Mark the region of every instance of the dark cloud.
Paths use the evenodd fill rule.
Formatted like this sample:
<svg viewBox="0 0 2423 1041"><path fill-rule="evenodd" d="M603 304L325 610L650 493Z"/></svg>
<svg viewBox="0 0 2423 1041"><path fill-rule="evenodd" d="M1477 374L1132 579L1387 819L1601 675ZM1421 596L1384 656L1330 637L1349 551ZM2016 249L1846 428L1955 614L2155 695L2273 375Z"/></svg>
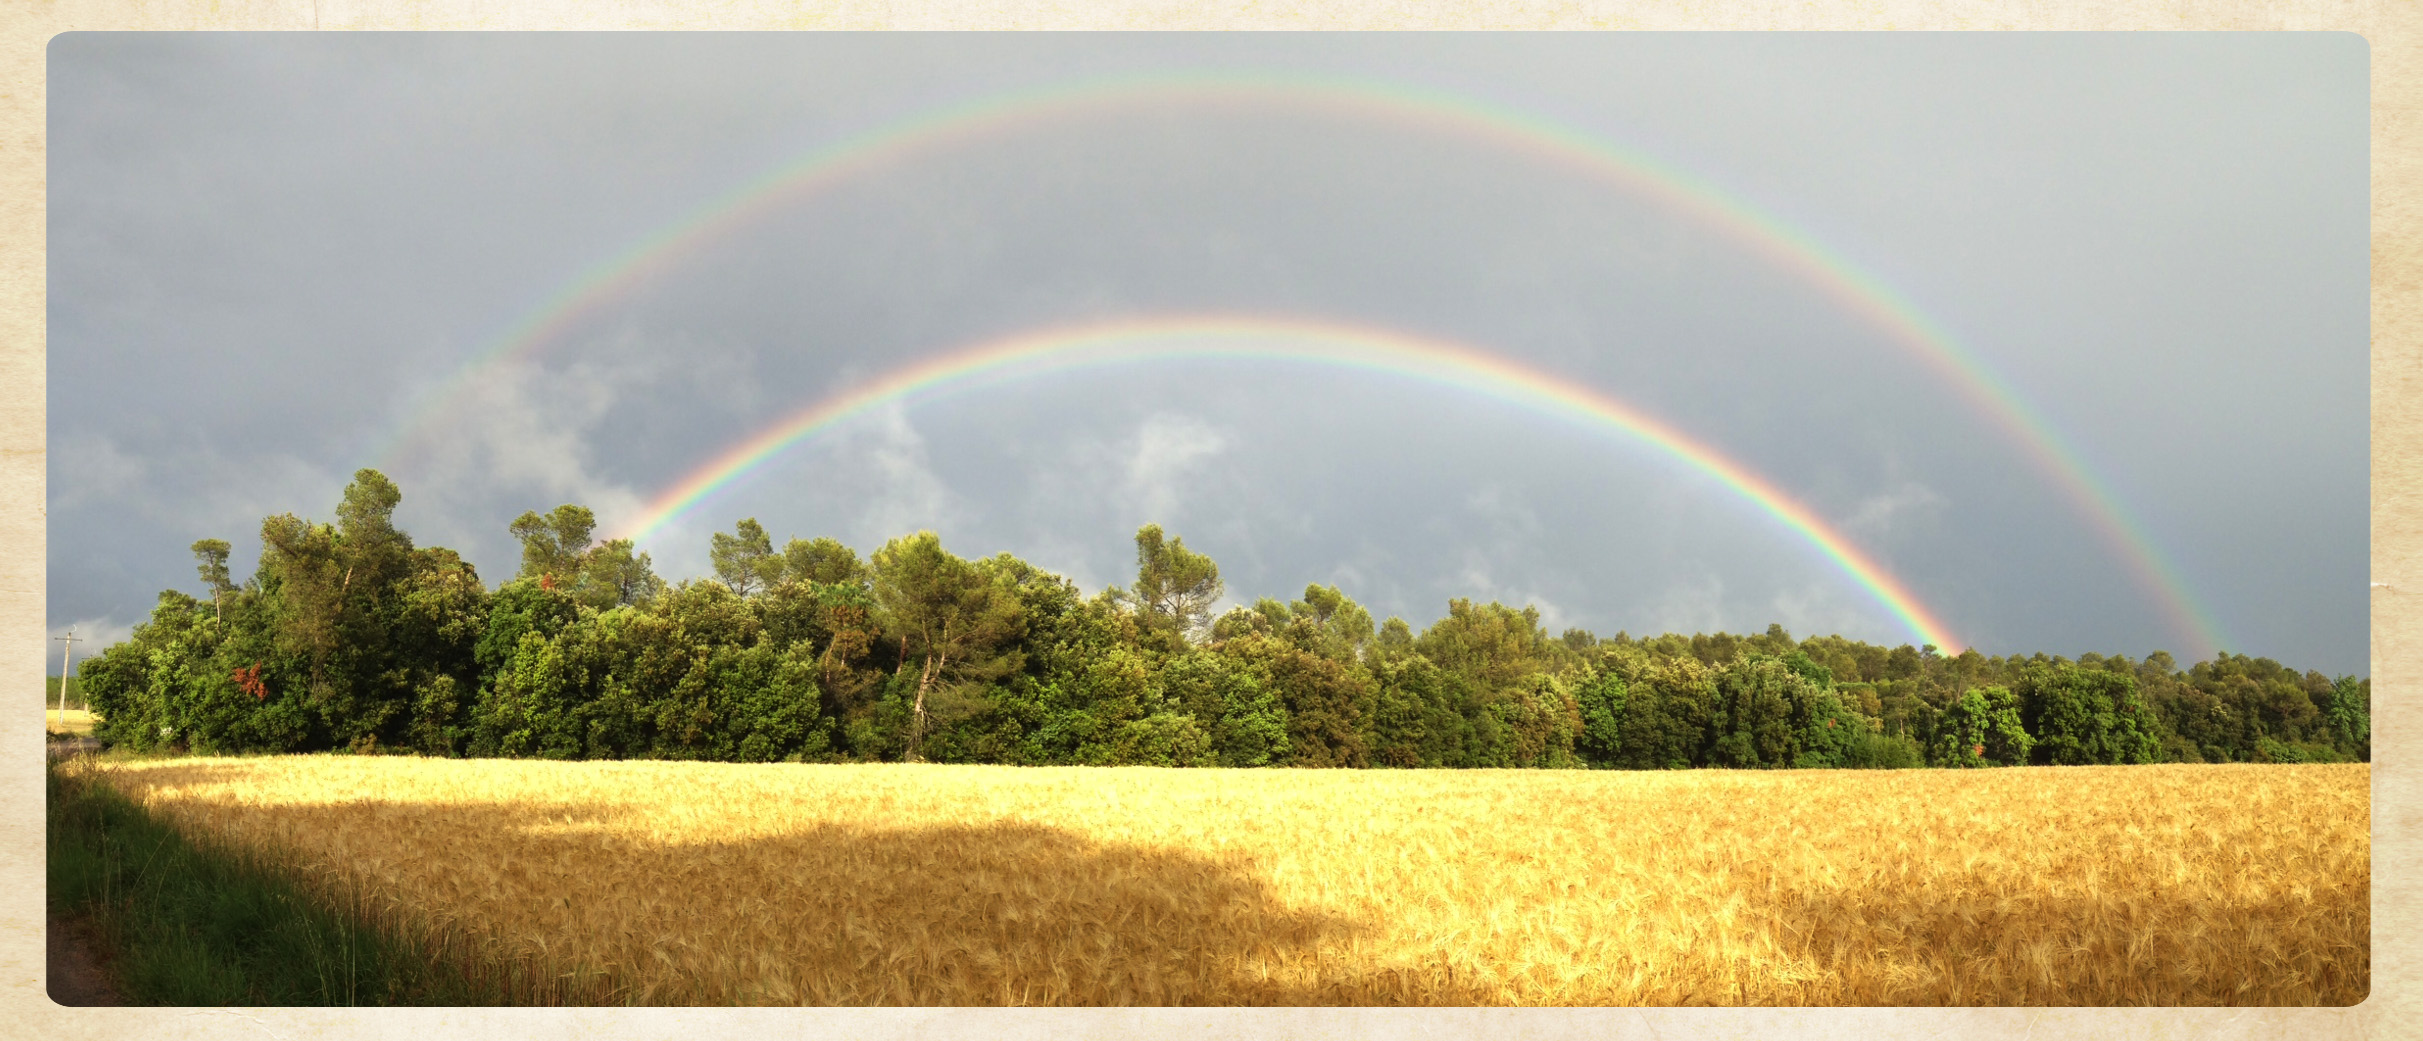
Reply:
<svg viewBox="0 0 2423 1041"><path fill-rule="evenodd" d="M1172 311L1309 316L1459 341L1621 397L1745 462L1841 526L1988 652L2188 649L2123 561L2001 428L1874 320L1734 236L1571 166L1435 128L1274 103L1119 110L1021 125L906 156L768 210L595 308L526 360L492 369L433 409L446 380L549 294L696 209L806 152L935 107L1088 77L1179 68L1368 77L1469 95L1581 128L1762 207L1893 288L1994 369L2110 486L2246 651L2335 672L2366 672L2367 51L2359 37L2329 35L1697 36L68 35L50 57L50 620L131 625L163 585L191 586L188 542L226 536L247 569L262 514L328 515L348 475L410 430L388 466L407 494L398 518L422 541L455 546L498 579L515 560L507 520L567 500L625 517L700 462L803 405L910 360L1032 328ZM707 532L756 515L778 536L834 534L870 550L888 535L934 526L962 553L1015 552L1095 586L1124 579L1136 525L1158 520L1221 562L1233 596L1289 596L1322 581L1420 625L1459 595L1537 602L1554 622L1605 631L1786 626L1899 643L1908 633L1806 544L1705 477L1607 431L1385 375L1278 365L1176 363L1092 368L921 399L839 424L661 532L648 547L670 575L703 573Z"/></svg>

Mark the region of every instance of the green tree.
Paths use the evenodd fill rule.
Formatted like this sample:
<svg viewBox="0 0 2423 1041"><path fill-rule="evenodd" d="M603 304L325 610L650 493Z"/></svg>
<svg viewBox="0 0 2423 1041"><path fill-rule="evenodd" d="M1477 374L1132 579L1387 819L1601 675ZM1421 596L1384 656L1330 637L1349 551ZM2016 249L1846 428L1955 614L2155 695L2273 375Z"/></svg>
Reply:
<svg viewBox="0 0 2423 1041"><path fill-rule="evenodd" d="M1210 607L1225 591L1216 565L1209 557L1187 550L1181 538L1164 538L1164 531L1155 523L1141 527L1136 534L1138 574L1131 595L1153 627L1173 631L1189 639L1202 632L1208 623Z"/></svg>
<svg viewBox="0 0 2423 1041"><path fill-rule="evenodd" d="M522 544L521 564L517 577L539 581L550 588L560 588L570 591L577 583L588 560L595 527L595 517L590 509L576 504L562 504L545 516L528 510L510 524L509 530Z"/></svg>
<svg viewBox="0 0 2423 1041"><path fill-rule="evenodd" d="M1582 765L1573 752L1582 723L1576 701L1564 683L1552 675L1543 673L1530 676L1525 686L1490 703L1490 712L1504 728L1509 740L1510 765L1521 768L1565 768Z"/></svg>
<svg viewBox="0 0 2423 1041"><path fill-rule="evenodd" d="M224 601L238 591L232 583L227 565L231 547L227 541L219 539L201 539L192 544L191 549L197 559L199 574L205 586L210 591L215 617L224 618Z"/></svg>
<svg viewBox="0 0 2423 1041"><path fill-rule="evenodd" d="M853 549L827 536L811 540L791 539L784 548L784 574L792 581L832 585L857 585L864 581L865 569Z"/></svg>
<svg viewBox="0 0 2423 1041"><path fill-rule="evenodd" d="M1371 711L1365 716L1362 737L1370 762L1377 767L1411 768L1440 765L1441 759L1434 748L1432 703L1436 685L1435 668L1416 654L1397 657L1375 657L1370 669L1374 681Z"/></svg>
<svg viewBox="0 0 2423 1041"><path fill-rule="evenodd" d="M1289 605L1290 621L1284 631L1298 647L1338 662L1350 664L1359 662L1374 638L1373 622L1369 612L1335 587L1308 584L1301 600Z"/></svg>
<svg viewBox="0 0 2423 1041"><path fill-rule="evenodd" d="M1459 675L1442 670L1425 657L1410 650L1377 654L1369 667L1376 687L1373 707L1366 725L1368 753L1374 763L1393 766L1458 767L1497 765L1481 748L1490 744L1479 732L1497 727L1495 721L1474 696L1470 683Z"/></svg>
<svg viewBox="0 0 2423 1041"><path fill-rule="evenodd" d="M2342 676L2333 682L2323 716L2324 724L2333 743L2352 758L2365 762L2370 762L2369 681L2350 676Z"/></svg>
<svg viewBox="0 0 2423 1041"><path fill-rule="evenodd" d="M204 615L196 598L171 590L162 592L149 620L135 626L130 638L78 663L78 679L91 709L100 717L94 735L111 745L142 749L169 747L187 738L193 715L175 681L194 656L190 635L203 624Z"/></svg>
<svg viewBox="0 0 2423 1041"><path fill-rule="evenodd" d="M1804 748L1804 719L1812 714L1812 704L1822 695L1809 680L1773 657L1755 655L1730 661L1718 671L1711 757L1716 766L1781 768L1803 765L1800 758Z"/></svg>
<svg viewBox="0 0 2423 1041"><path fill-rule="evenodd" d="M345 491L337 509L337 528L342 540L348 583L358 569L364 581L401 574L412 547L411 539L393 525L392 513L402 500L400 489L377 469L363 469L357 472Z"/></svg>
<svg viewBox="0 0 2423 1041"><path fill-rule="evenodd" d="M412 566L412 540L392 524L392 513L402 497L395 485L377 470L363 469L346 488L333 527L282 515L263 521L263 592L273 606L274 625L281 647L309 662L308 705L329 740L358 747L375 741L402 714L410 697L408 669L401 666L384 620L394 600L394 588Z"/></svg>
<svg viewBox="0 0 2423 1041"><path fill-rule="evenodd" d="M879 617L887 635L901 642L901 663L918 663L912 726L905 751L915 759L929 722L928 703L938 685L959 681L990 681L1016 671L1024 659L1016 643L1023 634L1023 611L1015 589L943 549L935 533L927 531L891 541L873 555L869 569Z"/></svg>
<svg viewBox="0 0 2423 1041"><path fill-rule="evenodd" d="M359 470L338 504L335 546L340 567L337 667L324 689L313 691L331 742L355 749L375 748L380 742L396 743L403 735L417 663L410 648L399 644L393 617L418 558L411 539L393 524L393 512L403 497L396 485L377 470Z"/></svg>
<svg viewBox="0 0 2423 1041"><path fill-rule="evenodd" d="M1460 598L1449 601L1449 614L1436 622L1417 639L1415 648L1441 667L1468 677L1486 695L1493 696L1520 687L1530 675L1550 671L1558 660L1550 645L1554 642L1540 626L1538 609L1528 606L1519 611L1496 602L1480 606Z"/></svg>
<svg viewBox="0 0 2423 1041"><path fill-rule="evenodd" d="M427 755L455 755L462 750L469 703L480 679L476 648L488 624L489 596L473 567L452 550L432 547L414 550L407 573L396 584L381 619L391 657L384 664L409 691L410 707L401 731L388 736Z"/></svg>
<svg viewBox="0 0 2423 1041"><path fill-rule="evenodd" d="M1967 690L1942 714L1928 748L1928 760L1936 766L1971 767L2019 765L2028 762L2034 740L2023 725L2019 698L2007 688L1999 686Z"/></svg>
<svg viewBox="0 0 2423 1041"><path fill-rule="evenodd" d="M1617 661L1626 668L1628 688L1627 713L1621 726L1622 760L1631 768L1672 769L1709 765L1709 746L1718 728L1718 671L1690 654L1638 662Z"/></svg>
<svg viewBox="0 0 2423 1041"><path fill-rule="evenodd" d="M1623 748L1623 724L1629 708L1629 690L1621 677L1612 671L1593 670L1578 686L1574 694L1581 725L1576 736L1576 748L1586 762L1595 766L1613 765L1618 762Z"/></svg>
<svg viewBox="0 0 2423 1041"><path fill-rule="evenodd" d="M1247 662L1216 651L1196 650L1170 658L1161 667L1159 678L1166 697L1176 710L1195 720L1207 730L1210 755L1223 767L1257 767L1285 761L1289 757L1288 716L1277 695L1261 682Z"/></svg>
<svg viewBox="0 0 2423 1041"><path fill-rule="evenodd" d="M633 540L616 538L591 548L581 567L581 580L577 588L584 600L600 607L643 604L663 592L666 583L653 572L650 554L635 551Z"/></svg>
<svg viewBox="0 0 2423 1041"><path fill-rule="evenodd" d="M1399 658L1415 653L1415 639L1410 627L1401 617L1390 616L1379 628L1373 640L1372 649L1375 657L1385 660Z"/></svg>
<svg viewBox="0 0 2423 1041"><path fill-rule="evenodd" d="M1174 712L1160 711L1123 725L1117 733L1109 761L1117 764L1174 767L1212 766L1219 763L1210 737L1193 717Z"/></svg>
<svg viewBox="0 0 2423 1041"><path fill-rule="evenodd" d="M1250 664L1262 684L1276 694L1287 718L1288 765L1314 767L1361 767L1369 764L1363 733L1375 692L1369 674L1358 666L1304 650L1285 640L1254 636L1224 643L1222 650Z"/></svg>
<svg viewBox="0 0 2423 1041"><path fill-rule="evenodd" d="M194 546L203 577L214 588L208 628L176 627L165 654L149 671L166 725L179 731L190 748L286 751L299 745L369 747L403 740L403 717L415 683L448 665L420 658L428 650L398 635L403 590L426 556L391 521L402 494L382 473L364 468L345 489L334 525L307 522L288 513L263 520L260 568L248 586L236 590L224 575L225 543L206 539Z"/></svg>
<svg viewBox="0 0 2423 1041"><path fill-rule="evenodd" d="M2149 763L2160 759L2160 742L2152 714L2139 696L2134 674L2068 664L2028 668L2011 689L2020 702L2022 724L2033 739L2030 759L2035 763L2061 765Z"/></svg>
<svg viewBox="0 0 2423 1041"><path fill-rule="evenodd" d="M1238 605L1219 617L1210 624L1210 642L1216 644L1253 636L1269 637L1277 631L1269 614L1254 606ZM1285 606L1281 605L1280 618L1286 618ZM1265 598L1263 603L1276 603Z"/></svg>
<svg viewBox="0 0 2423 1041"><path fill-rule="evenodd" d="M754 592L782 581L785 559L774 552L770 537L756 519L748 518L737 523L734 536L715 532L711 539L710 557L717 576L737 594L745 598Z"/></svg>
<svg viewBox="0 0 2423 1041"><path fill-rule="evenodd" d="M1576 628L1550 639L1533 610L1459 600L1419 637L1399 618L1380 626L1338 587L1311 585L1292 603L1261 597L1206 624L1218 569L1153 525L1138 531L1138 583L1087 599L1069 582L1007 554L969 562L948 554L931 532L892 541L866 565L834 539L791 540L779 555L753 518L714 540L718 581L663 582L627 539L592 545L593 516L571 504L511 524L525 551L519 574L492 593L452 550L417 547L392 521L403 494L377 470L361 470L346 489L333 523L265 517L259 570L239 588L228 573L228 543L206 538L191 545L210 603L170 590L129 639L84 661L79 679L110 743L208 753L405 747L429 755L635 756L748 761L912 758L956 762L1452 767L1873 767L2172 761L2330 762L2369 757L2369 683L2226 653L2183 670L2166 654L1997 657L1766 632L1596 636Z"/></svg>
<svg viewBox="0 0 2423 1041"><path fill-rule="evenodd" d="M579 602L600 609L643 602L663 591L664 583L654 574L648 554L636 552L632 541L624 538L594 544L595 520L591 510L576 504L563 504L545 515L526 511L510 525L510 531L522 543L522 560L516 578L535 581L548 588L565 590Z"/></svg>
<svg viewBox="0 0 2423 1041"><path fill-rule="evenodd" d="M1904 736L1883 733L1864 726L1853 732L1842 744L1837 765L1844 768L1879 769L1905 769L1925 766L1923 751L1914 740Z"/></svg>
<svg viewBox="0 0 2423 1041"><path fill-rule="evenodd" d="M350 577L339 559L335 530L327 525L314 524L287 513L264 519L262 530L264 586L275 613L275 629L281 649L308 659L316 685L336 648L345 587Z"/></svg>

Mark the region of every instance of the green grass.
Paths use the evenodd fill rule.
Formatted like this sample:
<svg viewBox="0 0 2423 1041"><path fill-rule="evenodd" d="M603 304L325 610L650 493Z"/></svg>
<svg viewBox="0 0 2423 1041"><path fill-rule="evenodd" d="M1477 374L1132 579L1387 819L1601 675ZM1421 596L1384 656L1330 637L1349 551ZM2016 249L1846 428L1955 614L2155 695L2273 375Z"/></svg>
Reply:
<svg viewBox="0 0 2423 1041"><path fill-rule="evenodd" d="M285 872L257 857L196 846L106 786L74 769L53 766L47 780L49 907L53 913L87 917L109 949L113 980L128 1003L146 1005L508 1005L537 989L494 972L466 972L460 953L401 936L377 923L311 899Z"/></svg>

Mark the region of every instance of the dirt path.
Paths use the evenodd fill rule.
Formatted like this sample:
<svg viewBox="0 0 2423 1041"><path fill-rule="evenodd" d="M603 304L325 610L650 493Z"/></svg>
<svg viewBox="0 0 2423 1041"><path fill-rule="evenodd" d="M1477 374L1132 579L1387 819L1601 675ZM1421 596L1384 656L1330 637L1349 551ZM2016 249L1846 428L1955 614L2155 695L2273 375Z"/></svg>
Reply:
<svg viewBox="0 0 2423 1041"><path fill-rule="evenodd" d="M107 966L107 960L89 922L80 917L51 914L46 917L46 974L48 995L59 1005L81 1007L125 1005ZM51 758L59 760L99 751L99 742L86 736L51 740L47 748Z"/></svg>
<svg viewBox="0 0 2423 1041"><path fill-rule="evenodd" d="M52 915L47 919L46 938L47 989L52 1001L64 1006L84 1007L124 1005L124 1001L107 971L89 924L81 919Z"/></svg>

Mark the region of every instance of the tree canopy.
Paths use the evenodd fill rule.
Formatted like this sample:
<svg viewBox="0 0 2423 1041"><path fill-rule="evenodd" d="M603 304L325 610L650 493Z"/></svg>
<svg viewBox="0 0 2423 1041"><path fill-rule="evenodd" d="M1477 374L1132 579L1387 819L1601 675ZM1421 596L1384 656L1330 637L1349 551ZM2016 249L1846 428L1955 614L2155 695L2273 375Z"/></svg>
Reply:
<svg viewBox="0 0 2423 1041"><path fill-rule="evenodd" d="M1428 627L1373 616L1340 587L1309 584L1295 600L1260 597L1213 615L1227 593L1214 562L1156 524L1138 530L1136 583L1095 596L1009 553L963 559L930 530L891 540L866 558L829 536L775 543L753 517L709 540L716 578L663 582L629 540L596 541L594 513L574 503L522 514L506 526L524 548L516 576L492 589L452 550L420 547L392 521L403 494L383 473L359 471L326 524L283 514L263 520L259 568L239 586L228 572L225 539L194 542L201 596L170 590L128 640L83 661L78 685L101 718L96 733L113 744L204 752L399 751L448 756L1446 768L1881 768L2204 762L2370 761L2370 680L2298 671L2268 659L2226 654L2182 668L2168 655L1994 656L1785 632L1599 636L1575 627L1551 636L1537 608L1454 598Z"/></svg>

